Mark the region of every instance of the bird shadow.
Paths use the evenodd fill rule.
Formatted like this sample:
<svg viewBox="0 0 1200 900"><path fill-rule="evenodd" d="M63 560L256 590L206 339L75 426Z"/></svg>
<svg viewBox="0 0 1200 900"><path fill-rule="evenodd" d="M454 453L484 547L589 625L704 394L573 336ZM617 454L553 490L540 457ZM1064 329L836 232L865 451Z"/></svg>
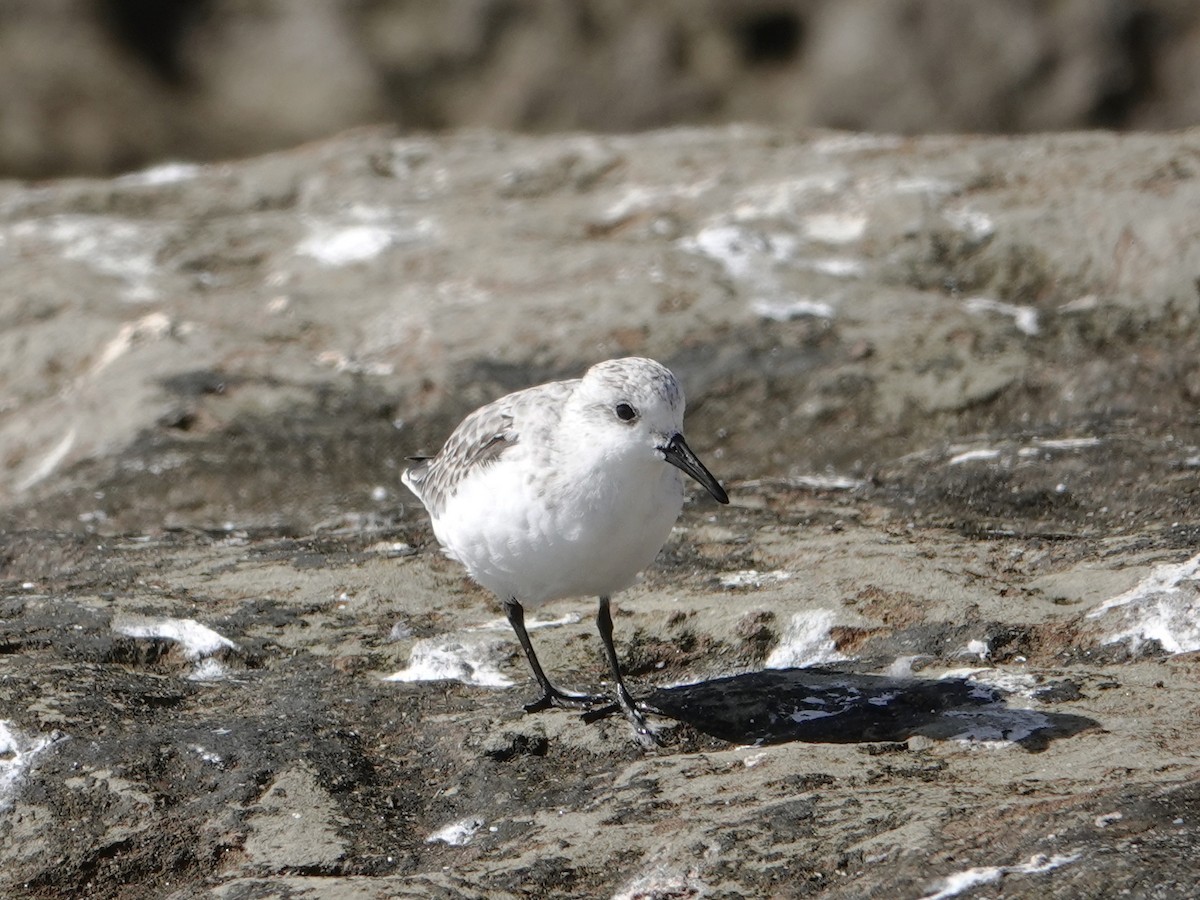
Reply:
<svg viewBox="0 0 1200 900"><path fill-rule="evenodd" d="M847 743L870 742L901 742L918 735L934 740L1013 743L1030 752L1042 752L1054 741L1098 726L1098 722L1083 716L1008 706L1008 692L967 678L926 679L849 673L813 668L764 670L683 685L655 689L639 701L640 708L688 724L702 733L731 742L763 745L790 742ZM1071 692L1071 682L1057 682L1042 686L1033 696L1052 699Z"/></svg>

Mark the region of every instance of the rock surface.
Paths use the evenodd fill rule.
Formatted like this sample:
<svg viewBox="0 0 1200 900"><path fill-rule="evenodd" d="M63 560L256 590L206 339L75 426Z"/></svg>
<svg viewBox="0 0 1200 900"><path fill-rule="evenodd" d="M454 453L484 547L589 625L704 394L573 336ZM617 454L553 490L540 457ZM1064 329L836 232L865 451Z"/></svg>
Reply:
<svg viewBox="0 0 1200 900"><path fill-rule="evenodd" d="M420 139L373 131L237 164L159 168L121 178L0 186L0 522L0 893L15 897L205 897L804 896L1189 896L1200 837L1200 768L1194 743L1199 609L1200 134L916 139L738 129L521 139L489 133ZM643 753L622 720L520 712L527 672L494 603L435 550L424 514L397 482L404 456L435 449L464 412L503 392L632 352L672 365L689 391L688 440L730 488L730 509L695 494L655 568L616 601L617 644L636 688L659 711L664 747ZM589 600L540 609L532 636L548 668L569 686L596 687L603 674Z"/></svg>

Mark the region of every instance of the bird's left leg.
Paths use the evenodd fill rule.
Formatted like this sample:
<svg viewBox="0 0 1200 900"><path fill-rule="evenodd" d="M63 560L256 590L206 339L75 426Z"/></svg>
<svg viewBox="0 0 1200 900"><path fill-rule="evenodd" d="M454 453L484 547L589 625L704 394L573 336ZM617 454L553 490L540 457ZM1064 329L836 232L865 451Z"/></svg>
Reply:
<svg viewBox="0 0 1200 900"><path fill-rule="evenodd" d="M660 743L658 737L650 727L645 717L627 689L620 671L620 666L613 641L613 629L609 596L600 596L597 617L597 624L606 656L616 687L615 691L617 704L633 726L639 742L647 746ZM598 710L594 714L590 714L587 718L598 717L606 710Z"/></svg>

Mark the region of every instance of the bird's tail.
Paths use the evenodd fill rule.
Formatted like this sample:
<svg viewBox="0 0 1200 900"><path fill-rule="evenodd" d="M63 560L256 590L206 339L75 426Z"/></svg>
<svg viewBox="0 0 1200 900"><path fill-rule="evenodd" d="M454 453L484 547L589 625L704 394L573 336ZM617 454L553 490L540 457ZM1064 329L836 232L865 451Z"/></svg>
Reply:
<svg viewBox="0 0 1200 900"><path fill-rule="evenodd" d="M422 489L428 476L429 468L429 463L432 457L407 457L413 463L401 474L401 481L418 499L422 499Z"/></svg>

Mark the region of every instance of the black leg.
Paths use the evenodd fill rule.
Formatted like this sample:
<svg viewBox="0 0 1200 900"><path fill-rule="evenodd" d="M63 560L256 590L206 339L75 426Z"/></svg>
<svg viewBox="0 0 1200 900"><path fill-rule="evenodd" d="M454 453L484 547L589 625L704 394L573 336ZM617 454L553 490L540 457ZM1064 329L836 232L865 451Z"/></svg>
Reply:
<svg viewBox="0 0 1200 900"><path fill-rule="evenodd" d="M527 712L544 710L551 707L570 708L589 708L599 703L607 703L609 698L563 691L552 684L546 675L535 653L524 623L524 609L518 601L511 598L502 602L507 620L513 629L525 654L535 678L542 691L542 697L524 706Z"/></svg>
<svg viewBox="0 0 1200 900"><path fill-rule="evenodd" d="M658 744L659 740L652 730L627 689L620 671L619 662L613 642L613 628L610 607L610 597L600 596L597 617L597 624L606 656L616 687L616 696L617 704L632 724L640 742L645 745Z"/></svg>

